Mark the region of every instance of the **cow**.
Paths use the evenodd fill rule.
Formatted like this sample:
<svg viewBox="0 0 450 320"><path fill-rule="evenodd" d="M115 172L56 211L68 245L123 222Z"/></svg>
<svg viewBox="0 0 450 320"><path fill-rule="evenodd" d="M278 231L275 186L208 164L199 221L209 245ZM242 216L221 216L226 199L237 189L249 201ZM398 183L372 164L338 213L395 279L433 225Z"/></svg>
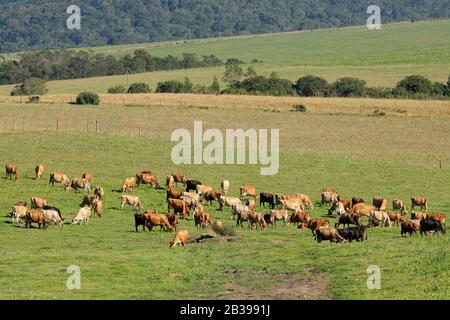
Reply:
<svg viewBox="0 0 450 320"><path fill-rule="evenodd" d="M332 243L335 242L337 243L346 241L339 233L336 229L332 228L333 229L327 228L320 228L315 230L315 234L317 242L320 243L324 240L329 240L331 244Z"/></svg>
<svg viewBox="0 0 450 320"><path fill-rule="evenodd" d="M332 205L328 210L328 215L330 215L331 216L335 211L337 216L345 214L346 212L350 210L350 200L341 200L334 202Z"/></svg>
<svg viewBox="0 0 450 320"><path fill-rule="evenodd" d="M183 192L176 189L168 188L166 191L166 202L167 202L169 198L176 199L181 199L182 195L183 197Z"/></svg>
<svg viewBox="0 0 450 320"><path fill-rule="evenodd" d="M320 218L316 219L310 220L308 222L300 224L298 227L298 229L303 229L307 228L311 230L313 235L314 235L315 230L319 228L328 228L330 224L328 220L318 219Z"/></svg>
<svg viewBox="0 0 450 320"><path fill-rule="evenodd" d="M242 199L245 197L252 197L256 198L257 196L256 192L256 188L255 186L243 185L245 186L240 186L239 191L240 189L240 198Z"/></svg>
<svg viewBox="0 0 450 320"><path fill-rule="evenodd" d="M87 207L82 207L84 208L80 208L75 218L73 218L71 223L72 225L77 224L80 222L81 222L81 226L83 223L87 225L89 223L89 219L91 215L91 208Z"/></svg>
<svg viewBox="0 0 450 320"><path fill-rule="evenodd" d="M91 207L93 206L96 199L99 199L96 197L97 196L92 194L88 194L84 196L83 200L79 206L80 207L91 206Z"/></svg>
<svg viewBox="0 0 450 320"><path fill-rule="evenodd" d="M19 223L19 220L24 220L26 217L28 210L26 206L19 205L15 205L12 210L11 215L12 219L12 223Z"/></svg>
<svg viewBox="0 0 450 320"><path fill-rule="evenodd" d="M43 209L43 211L45 218L49 221L53 222L61 227L63 227L64 223L64 219L62 218L60 210L57 208L49 206L45 206Z"/></svg>
<svg viewBox="0 0 450 320"><path fill-rule="evenodd" d="M194 214L194 219L196 228L205 228L210 224L212 224L212 219L210 214L206 212L199 208L196 208Z"/></svg>
<svg viewBox="0 0 450 320"><path fill-rule="evenodd" d="M171 225L172 229L176 231L178 223L178 218L176 214L165 214L170 225Z"/></svg>
<svg viewBox="0 0 450 320"><path fill-rule="evenodd" d="M399 199L394 199L393 202L392 207L393 205L393 211L400 211L401 214L404 215L406 214L406 207L404 201Z"/></svg>
<svg viewBox="0 0 450 320"><path fill-rule="evenodd" d="M435 214L427 215L426 220L432 220L440 222L444 227L445 225L446 215L441 213L439 214Z"/></svg>
<svg viewBox="0 0 450 320"><path fill-rule="evenodd" d="M140 173L136 175L136 184L139 185L143 184L145 185L149 185L153 187L158 188L160 187L159 182L156 176L151 174L145 173Z"/></svg>
<svg viewBox="0 0 450 320"><path fill-rule="evenodd" d="M145 219L144 214L136 213L134 214L135 224L135 229L137 233L138 231L138 226L143 226L143 231L145 231L145 226L146 222Z"/></svg>
<svg viewBox="0 0 450 320"><path fill-rule="evenodd" d="M281 200L282 208L285 210L290 210L295 212L298 211L302 211L304 210L304 206L302 202L298 199L296 200Z"/></svg>
<svg viewBox="0 0 450 320"><path fill-rule="evenodd" d="M101 200L95 199L93 206L94 214L95 215L100 218L102 216L103 212L103 205Z"/></svg>
<svg viewBox="0 0 450 320"><path fill-rule="evenodd" d="M249 216L251 212L247 210L242 210L244 211L239 211L237 214L236 224L237 228L239 226L243 227L243 222L246 221L247 221L250 228L249 217Z"/></svg>
<svg viewBox="0 0 450 320"><path fill-rule="evenodd" d="M173 199L169 198L167 202L168 204L168 213L171 213L171 211L169 210L173 209L175 214L179 213L181 218L184 219L186 219L188 213L186 201L178 199Z"/></svg>
<svg viewBox="0 0 450 320"><path fill-rule="evenodd" d="M38 223L39 229L41 228L41 224L45 230L51 222L46 216L43 211L44 210L38 209L32 209L27 212L25 219L25 227L30 227L31 229L31 224L34 223Z"/></svg>
<svg viewBox="0 0 450 320"><path fill-rule="evenodd" d="M70 180L69 179L65 174L56 172L52 172L51 174L50 172L49 185L50 183L53 187L55 183L59 183L64 185L69 183Z"/></svg>
<svg viewBox="0 0 450 320"><path fill-rule="evenodd" d="M392 226L391 223L388 213L384 211L372 211L369 215L369 220L370 224L374 224L374 222L378 224L381 223L381 226L384 227L390 227Z"/></svg>
<svg viewBox="0 0 450 320"><path fill-rule="evenodd" d="M172 175L168 175L166 178L166 189L168 189L172 188L172 187L175 183L175 181Z"/></svg>
<svg viewBox="0 0 450 320"><path fill-rule="evenodd" d="M228 180L224 180L222 181L220 186L223 193L225 196L228 193L230 185L230 182Z"/></svg>
<svg viewBox="0 0 450 320"><path fill-rule="evenodd" d="M189 234L187 230L182 230L177 232L174 238L170 243L170 248L172 248L180 244L184 247L185 247L189 240Z"/></svg>
<svg viewBox="0 0 450 320"><path fill-rule="evenodd" d="M194 208L201 202L200 195L194 192L183 192L181 199L185 201L189 208L189 209L193 209Z"/></svg>
<svg viewBox="0 0 450 320"><path fill-rule="evenodd" d="M123 193L133 189L136 188L136 178L134 177L129 177L125 179L120 190Z"/></svg>
<svg viewBox="0 0 450 320"><path fill-rule="evenodd" d="M413 209L417 206L420 206L422 211L423 211L425 207L425 211L429 210L428 209L428 202L426 198L422 196L419 196L415 197L411 197L411 210L415 210Z"/></svg>
<svg viewBox="0 0 450 320"><path fill-rule="evenodd" d="M288 227L287 226L289 218L288 211L286 210L270 210L272 211L268 212L270 215L270 219L272 226L276 226L276 221L283 221L284 227Z"/></svg>
<svg viewBox="0 0 450 320"><path fill-rule="evenodd" d="M265 229L266 227L266 223L263 217L260 213L254 212L250 212L248 218L249 227L253 230L254 228L257 229L259 224L261 230Z"/></svg>
<svg viewBox="0 0 450 320"><path fill-rule="evenodd" d="M402 237L405 236L408 232L409 236L412 236L413 232L415 234L417 234L417 229L415 224L414 221L410 220L408 221L403 221L401 224L401 235Z"/></svg>
<svg viewBox="0 0 450 320"><path fill-rule="evenodd" d="M241 204L242 204L241 200L238 198L237 197L225 196L221 194L219 197L219 211L223 211L224 206L228 206L231 207L232 205Z"/></svg>
<svg viewBox="0 0 450 320"><path fill-rule="evenodd" d="M322 205L325 204L332 204L332 203L340 200L339 194L335 191L331 189L324 189L322 193L321 194L321 201Z"/></svg>
<svg viewBox="0 0 450 320"><path fill-rule="evenodd" d="M103 188L99 186L97 186L94 191L94 195L100 200L102 200L102 197L103 199L105 193L104 192Z"/></svg>
<svg viewBox="0 0 450 320"><path fill-rule="evenodd" d="M19 201L15 203L14 206L22 206L27 207L27 202L25 201Z"/></svg>
<svg viewBox="0 0 450 320"><path fill-rule="evenodd" d="M11 179L14 177L16 181L20 179L20 176L19 171L17 165L9 163L5 165L6 176L7 180L8 178Z"/></svg>
<svg viewBox="0 0 450 320"><path fill-rule="evenodd" d="M195 191L197 190L197 186L203 184L199 181L195 180L187 180L185 184L186 188L185 192Z"/></svg>
<svg viewBox="0 0 450 320"><path fill-rule="evenodd" d="M41 209L45 206L48 206L48 200L38 197L32 197L31 200L31 208L34 209L38 208Z"/></svg>
<svg viewBox="0 0 450 320"><path fill-rule="evenodd" d="M397 228L399 225L399 223L403 223L404 221L401 214L395 211L389 211L388 213L387 211L390 220L391 222L396 224Z"/></svg>
<svg viewBox="0 0 450 320"><path fill-rule="evenodd" d="M209 191L213 191L215 190L211 187L206 185L204 185L201 184L196 186L196 192L201 195L202 194L203 194Z"/></svg>
<svg viewBox="0 0 450 320"><path fill-rule="evenodd" d="M309 207L311 209L315 208L314 207L314 205L311 199L308 195L299 193L300 194L296 194L296 195L299 199L303 206L304 207Z"/></svg>
<svg viewBox="0 0 450 320"><path fill-rule="evenodd" d="M132 205L135 210L139 210L142 209L142 204L138 196L122 195L121 198L121 209L123 210L125 205Z"/></svg>
<svg viewBox="0 0 450 320"><path fill-rule="evenodd" d="M427 214L425 212L413 211L411 213L411 219L414 220L425 220L427 218Z"/></svg>
<svg viewBox="0 0 450 320"><path fill-rule="evenodd" d="M370 206L363 203L358 203L357 205L356 203L348 213L360 215L358 216L369 216L370 213L375 210L374 206Z"/></svg>
<svg viewBox="0 0 450 320"><path fill-rule="evenodd" d="M154 228L152 227L158 226L160 227L160 231L164 230L167 231L171 231L174 229L173 228L170 224L168 219L166 215L161 214L152 210L152 211L144 213L144 218L146 222L146 225L150 232Z"/></svg>
<svg viewBox="0 0 450 320"><path fill-rule="evenodd" d="M185 186L186 186L188 179L187 175L180 173L172 173L171 175L175 184L181 183L182 184Z"/></svg>
<svg viewBox="0 0 450 320"><path fill-rule="evenodd" d="M360 203L365 203L364 199L360 197L352 197L352 207L357 204Z"/></svg>
<svg viewBox="0 0 450 320"><path fill-rule="evenodd" d="M338 227L342 224L345 227L346 224L349 228L351 224L354 225L360 226L361 224L360 220L360 216L356 214L347 213L340 216L338 221L339 222L335 223L335 228L340 228Z"/></svg>
<svg viewBox="0 0 450 320"><path fill-rule="evenodd" d="M245 212L250 212L250 208L248 206L244 205L241 203L236 203L231 206L231 212L232 214L231 219L233 219L236 217L234 216L238 216L241 214Z"/></svg>
<svg viewBox="0 0 450 320"><path fill-rule="evenodd" d="M91 184L92 182L93 177L91 173L87 172L85 172L84 174L83 172L82 179L84 179Z"/></svg>
<svg viewBox="0 0 450 320"><path fill-rule="evenodd" d="M37 164L35 168L35 176L36 174L35 180L41 179L44 172L44 166L41 164Z"/></svg>
<svg viewBox="0 0 450 320"><path fill-rule="evenodd" d="M256 207L256 201L253 199L248 199L246 203L246 207L247 206L249 207L249 211L254 211Z"/></svg>
<svg viewBox="0 0 450 320"><path fill-rule="evenodd" d="M431 220L422 220L420 224L420 233L421 237L425 232L425 235L428 235L429 232L434 232L434 234L436 234L440 232L444 234L446 233L446 231L444 227L439 221Z"/></svg>
<svg viewBox="0 0 450 320"><path fill-rule="evenodd" d="M221 193L213 190L205 192L203 196L204 200L205 201L209 201L210 203L210 205L212 205L212 201L218 201Z"/></svg>
<svg viewBox="0 0 450 320"><path fill-rule="evenodd" d="M387 200L385 198L381 197L374 197L373 200L373 204L372 204L374 208L378 211L386 211L388 204Z"/></svg>
<svg viewBox="0 0 450 320"><path fill-rule="evenodd" d="M272 193L266 192L261 192L259 195L260 199L259 200L260 206L261 206L265 208L267 203L271 207L269 208L274 209L275 203L274 196Z"/></svg>
<svg viewBox="0 0 450 320"><path fill-rule="evenodd" d="M288 221L289 224L294 223L292 224L297 225L301 223L305 223L311 220L311 213L309 212L297 211L292 214Z"/></svg>
<svg viewBox="0 0 450 320"><path fill-rule="evenodd" d="M75 192L78 192L79 189L82 189L86 191L89 191L91 187L89 182L86 180L82 178L81 179L77 178L75 178L71 180L66 184L64 184L64 189L66 192L68 188L71 188L75 190Z"/></svg>
<svg viewBox="0 0 450 320"><path fill-rule="evenodd" d="M358 242L362 242L367 239L367 231L366 227L361 225L361 226L338 229L339 234L345 239L351 242L355 240Z"/></svg>

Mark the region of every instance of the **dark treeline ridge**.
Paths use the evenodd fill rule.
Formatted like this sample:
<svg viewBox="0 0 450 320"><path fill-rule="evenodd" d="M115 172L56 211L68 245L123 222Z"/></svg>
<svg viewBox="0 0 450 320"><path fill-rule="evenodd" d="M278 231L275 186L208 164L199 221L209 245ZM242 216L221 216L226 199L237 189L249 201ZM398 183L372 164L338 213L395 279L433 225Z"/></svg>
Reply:
<svg viewBox="0 0 450 320"><path fill-rule="evenodd" d="M222 60L213 55L205 55L200 59L194 54L186 53L180 58L169 55L165 57L159 57L151 56L146 50L136 50L133 55L129 54L120 57L87 51L79 51L59 50L55 51L27 52L21 55L19 60L15 61L8 60L0 63L0 85L20 83L31 77L49 80L57 80L83 78L98 76L118 75L129 73L136 73L149 72L161 70L172 70L204 67L219 66L225 64ZM229 59L232 62L237 59Z"/></svg>
<svg viewBox="0 0 450 320"><path fill-rule="evenodd" d="M301 0L169 0L110 0L106 1L90 0L48 0L44 1L16 0L0 0L0 52L12 52L32 49L39 50L150 42L157 41L192 39L236 35L241 35L359 25L365 24L368 17L367 12L368 5L380 5L383 23L444 18L450 17L450 0ZM81 8L81 30L69 30L66 26L66 21L69 17L65 10L74 3Z"/></svg>

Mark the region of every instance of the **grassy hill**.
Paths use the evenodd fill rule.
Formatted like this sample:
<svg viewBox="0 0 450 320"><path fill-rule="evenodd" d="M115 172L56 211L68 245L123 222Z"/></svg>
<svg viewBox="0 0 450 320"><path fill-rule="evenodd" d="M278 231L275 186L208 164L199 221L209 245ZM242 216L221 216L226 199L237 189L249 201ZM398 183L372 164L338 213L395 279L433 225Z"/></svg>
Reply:
<svg viewBox="0 0 450 320"><path fill-rule="evenodd" d="M369 86L394 86L397 81L406 75L420 73L435 81L445 82L450 72L450 20L441 20L410 23L384 25L381 30L369 30L365 27L357 27L338 29L326 29L314 31L212 39L178 42L113 46L89 48L94 51L111 53L121 55L131 52L139 48L148 50L151 54L156 56L179 55L183 53L214 54L223 59L235 57L249 63L255 58L263 61L263 63L253 65L258 72L267 75L275 71L282 77L294 80L305 74L317 74L331 81L344 76L354 76L366 80ZM154 87L158 81L169 79L182 79L188 75L195 83L210 84L214 76L220 77L223 72L222 68L187 70L137 74L128 76L128 82L145 81ZM106 93L107 88L115 84L127 84L127 76L111 76L97 78L49 82L50 93L75 93L85 89ZM11 86L1 86L0 94L4 95L9 93Z"/></svg>

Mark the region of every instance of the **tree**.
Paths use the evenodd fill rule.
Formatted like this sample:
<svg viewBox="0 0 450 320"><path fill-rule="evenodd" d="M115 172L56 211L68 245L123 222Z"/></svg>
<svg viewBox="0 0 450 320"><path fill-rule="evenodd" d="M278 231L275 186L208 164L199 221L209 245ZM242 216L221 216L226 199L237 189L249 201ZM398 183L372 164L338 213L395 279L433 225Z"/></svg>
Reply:
<svg viewBox="0 0 450 320"><path fill-rule="evenodd" d="M32 95L42 95L47 93L48 92L47 85L47 81L43 79L35 78L29 78L23 83L15 86L13 90L12 90L10 94L11 96Z"/></svg>
<svg viewBox="0 0 450 320"><path fill-rule="evenodd" d="M317 76L309 75L298 79L294 86L299 96L303 96L312 97L316 96L319 97L327 95L329 90L329 85L327 81L323 78Z"/></svg>
<svg viewBox="0 0 450 320"><path fill-rule="evenodd" d="M400 96L407 95L405 96L421 94L431 95L433 90L433 83L428 79L420 75L411 75L398 82L394 90L395 94Z"/></svg>
<svg viewBox="0 0 450 320"><path fill-rule="evenodd" d="M220 85L217 77L215 75L213 81L213 82L210 87L211 92L215 94L219 94L220 92Z"/></svg>
<svg viewBox="0 0 450 320"><path fill-rule="evenodd" d="M184 82L182 88L182 92L185 93L192 93L193 88L193 84L192 83L188 77L185 77Z"/></svg>
<svg viewBox="0 0 450 320"><path fill-rule="evenodd" d="M182 93L184 88L184 83L181 82L176 80L169 80L162 82L158 82L157 87L155 92L158 93Z"/></svg>
<svg viewBox="0 0 450 320"><path fill-rule="evenodd" d="M129 86L128 91L129 94L142 93L147 93L151 92L150 88L149 87L146 83L134 83Z"/></svg>
<svg viewBox="0 0 450 320"><path fill-rule="evenodd" d="M126 92L127 90L124 86L120 85L116 85L116 86L111 87L108 89L108 93L113 94L121 94Z"/></svg>
<svg viewBox="0 0 450 320"><path fill-rule="evenodd" d="M228 83L230 87L233 87L243 76L243 71L241 66L237 64L229 64L225 66L225 71L223 75L222 80L226 83Z"/></svg>
<svg viewBox="0 0 450 320"><path fill-rule="evenodd" d="M257 76L257 72L256 71L252 66L249 66L246 71L245 76L248 78L252 78Z"/></svg>
<svg viewBox="0 0 450 320"><path fill-rule="evenodd" d="M348 77L343 78L339 79L334 82L331 87L331 91L335 94L340 97L357 97L364 96L366 89L366 82L360 79Z"/></svg>

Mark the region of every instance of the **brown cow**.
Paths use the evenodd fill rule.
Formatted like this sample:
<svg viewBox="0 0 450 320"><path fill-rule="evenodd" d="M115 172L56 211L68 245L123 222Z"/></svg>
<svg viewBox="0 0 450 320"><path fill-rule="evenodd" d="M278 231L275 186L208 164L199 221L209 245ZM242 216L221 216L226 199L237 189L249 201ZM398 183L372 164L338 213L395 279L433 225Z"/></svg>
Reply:
<svg viewBox="0 0 450 320"><path fill-rule="evenodd" d="M260 213L255 212L251 212L249 215L248 220L249 226L251 230L259 228L258 227L259 224L261 230L265 229L266 225L266 224L263 217Z"/></svg>
<svg viewBox="0 0 450 320"><path fill-rule="evenodd" d="M256 188L255 186L243 185L245 186L240 186L240 197L242 198L248 196L248 197L252 197L256 198L257 196L256 192Z"/></svg>
<svg viewBox="0 0 450 320"><path fill-rule="evenodd" d="M399 199L394 199L393 202L393 210L396 211L400 211L401 214L404 215L406 214L406 207L404 201Z"/></svg>
<svg viewBox="0 0 450 320"><path fill-rule="evenodd" d="M357 203L359 204L355 204L349 212L349 213L354 214L356 214L360 216L369 216L370 213L375 210L374 206L370 206L363 203Z"/></svg>
<svg viewBox="0 0 450 320"><path fill-rule="evenodd" d="M172 176L175 183L176 184L180 183L184 185L185 186L188 179L187 175L180 173L172 173L171 176Z"/></svg>
<svg viewBox="0 0 450 320"><path fill-rule="evenodd" d="M427 218L427 214L424 212L412 211L411 214L411 219L414 220L425 220Z"/></svg>
<svg viewBox="0 0 450 320"><path fill-rule="evenodd" d="M373 198L373 204L374 208L378 211L386 211L388 204L387 200L385 198L381 197L377 197Z"/></svg>
<svg viewBox="0 0 450 320"><path fill-rule="evenodd" d="M189 234L187 230L182 230L177 232L174 238L170 243L170 248L172 248L180 244L184 247L185 247L189 240Z"/></svg>
<svg viewBox="0 0 450 320"><path fill-rule="evenodd" d="M330 208L328 210L328 215L332 215L333 211L335 211L337 215L341 215L350 210L350 200L341 200L334 202Z"/></svg>
<svg viewBox="0 0 450 320"><path fill-rule="evenodd" d="M360 197L352 197L352 206L354 206L356 204L361 203L365 203L364 199Z"/></svg>
<svg viewBox="0 0 450 320"><path fill-rule="evenodd" d="M169 198L176 199L181 199L182 195L183 197L183 192L176 189L168 188L166 191L166 202L167 202Z"/></svg>
<svg viewBox="0 0 450 320"><path fill-rule="evenodd" d="M47 219L43 211L41 210L37 210L31 209L33 210L28 211L25 217L25 227L29 226L30 227L31 227L31 223L38 223L39 229L40 229L42 224L45 230L51 222L51 221Z"/></svg>
<svg viewBox="0 0 450 320"><path fill-rule="evenodd" d="M250 211L241 211L237 212L237 217L236 224L237 228L239 226L243 227L243 221L247 221L248 223L249 228L250 226L249 219Z"/></svg>
<svg viewBox="0 0 450 320"><path fill-rule="evenodd" d="M321 201L322 205L326 203L332 203L337 201L340 200L339 194L335 191L333 189L327 188L329 189L324 189L322 193L321 194Z"/></svg>
<svg viewBox="0 0 450 320"><path fill-rule="evenodd" d="M175 183L174 179L172 175L168 175L166 178L166 188L168 189L172 188L172 187Z"/></svg>
<svg viewBox="0 0 450 320"><path fill-rule="evenodd" d="M417 206L420 206L422 211L423 211L425 207L425 211L429 210L428 209L428 202L426 198L422 196L419 196L415 197L411 197L411 210L415 210L413 209Z"/></svg>
<svg viewBox="0 0 450 320"><path fill-rule="evenodd" d="M288 211L286 210L270 210L272 211L268 212L270 215L270 220L273 227L276 226L276 221L280 221L279 220L283 221L284 228L285 227L287 227L289 217L288 215Z"/></svg>
<svg viewBox="0 0 450 320"><path fill-rule="evenodd" d="M172 231L173 229L166 215L161 214L152 210L145 213L144 214L144 218L146 222L146 225L150 232L155 226L160 226L160 231L164 230L167 231Z"/></svg>
<svg viewBox="0 0 450 320"><path fill-rule="evenodd" d="M205 228L210 224L212 224L212 219L210 214L204 211L203 212L203 208L196 208L194 215L195 226L198 228Z"/></svg>
<svg viewBox="0 0 450 320"><path fill-rule="evenodd" d="M54 184L56 183L67 184L69 183L69 179L65 174L56 172L51 172L50 175L49 184L55 185Z"/></svg>
<svg viewBox="0 0 450 320"><path fill-rule="evenodd" d="M183 200L177 199L173 199L169 198L168 201L168 213L171 213L171 211L169 210L173 209L175 214L179 213L181 218L184 219L186 219L188 211L186 202Z"/></svg>
<svg viewBox="0 0 450 320"><path fill-rule="evenodd" d="M412 233L417 234L417 229L415 224L414 221L408 220L410 221L405 221L401 223L401 235L402 237L409 233L409 236L412 236ZM420 224L419 225L420 227Z"/></svg>
<svg viewBox="0 0 450 320"><path fill-rule="evenodd" d="M31 200L31 208L34 209L38 208L41 209L48 205L48 200L38 197L32 197Z"/></svg>
<svg viewBox="0 0 450 320"><path fill-rule="evenodd" d="M68 188L72 188L76 191L74 192L78 192L79 189L84 189L82 190L88 191L90 188L91 187L89 182L88 181L84 179L75 178L71 180L66 184L64 185L64 189L66 192Z"/></svg>
<svg viewBox="0 0 450 320"><path fill-rule="evenodd" d="M208 191L204 193L203 198L204 196L204 201L209 201L210 203L210 205L212 205L212 201L219 201L219 198L222 193L221 192L217 192L213 190L212 191Z"/></svg>
<svg viewBox="0 0 450 320"><path fill-rule="evenodd" d="M176 231L178 223L178 218L176 214L165 214L169 222L169 223L172 227L172 229Z"/></svg>
<svg viewBox="0 0 450 320"><path fill-rule="evenodd" d="M444 227L445 225L446 215L441 213L439 214L435 214L427 215L426 220L432 220L440 222Z"/></svg>
<svg viewBox="0 0 450 320"><path fill-rule="evenodd" d="M288 222L289 224L292 223L295 225L297 225L301 223L306 223L311 220L311 213L309 212L297 211L292 214Z"/></svg>
<svg viewBox="0 0 450 320"><path fill-rule="evenodd" d="M143 184L146 185L151 185L152 187L159 188L159 182L156 176L151 174L145 173L141 173L136 175L136 181L137 185Z"/></svg>
<svg viewBox="0 0 450 320"><path fill-rule="evenodd" d="M96 216L100 218L102 216L103 212L103 205L101 200L97 200L97 198L94 202L93 207L94 213Z"/></svg>
<svg viewBox="0 0 450 320"><path fill-rule="evenodd" d="M330 224L328 220L324 220L319 218L317 219L309 220L308 222L300 224L298 227L298 229L302 229L309 228L312 232L313 236L314 235L314 231L319 228L328 228Z"/></svg>
<svg viewBox="0 0 450 320"><path fill-rule="evenodd" d="M200 194L203 194L209 191L213 191L215 190L211 187L206 185L197 185L196 188L196 192Z"/></svg>
<svg viewBox="0 0 450 320"><path fill-rule="evenodd" d="M36 174L35 180L41 179L44 172L44 166L41 164L37 164L35 168L35 176Z"/></svg>
<svg viewBox="0 0 450 320"><path fill-rule="evenodd" d="M7 178L12 179L14 176L15 180L19 180L20 176L19 171L17 165L9 163L5 165L6 177Z"/></svg>
<svg viewBox="0 0 450 320"><path fill-rule="evenodd" d="M319 243L324 240L328 240L331 242L329 243L335 242L339 243L340 242L345 242L346 240L341 236L337 230L338 229L330 228L320 228L315 230L315 234L317 242Z"/></svg>
<svg viewBox="0 0 450 320"><path fill-rule="evenodd" d="M88 172L84 172L86 173L83 173L82 178L86 180L87 182L91 183L93 178L92 174Z"/></svg>
<svg viewBox="0 0 450 320"><path fill-rule="evenodd" d="M390 221L396 224L397 228L399 225L399 223L403 223L404 221L401 214L397 212L393 211L389 211L388 214Z"/></svg>
<svg viewBox="0 0 450 320"><path fill-rule="evenodd" d="M122 185L121 190L122 193L132 189L136 188L136 178L134 177L129 177L125 179Z"/></svg>
<svg viewBox="0 0 450 320"><path fill-rule="evenodd" d="M123 210L125 205L132 205L135 210L139 210L142 208L142 204L139 198L140 197L128 195L122 195L121 198L121 209Z"/></svg>

